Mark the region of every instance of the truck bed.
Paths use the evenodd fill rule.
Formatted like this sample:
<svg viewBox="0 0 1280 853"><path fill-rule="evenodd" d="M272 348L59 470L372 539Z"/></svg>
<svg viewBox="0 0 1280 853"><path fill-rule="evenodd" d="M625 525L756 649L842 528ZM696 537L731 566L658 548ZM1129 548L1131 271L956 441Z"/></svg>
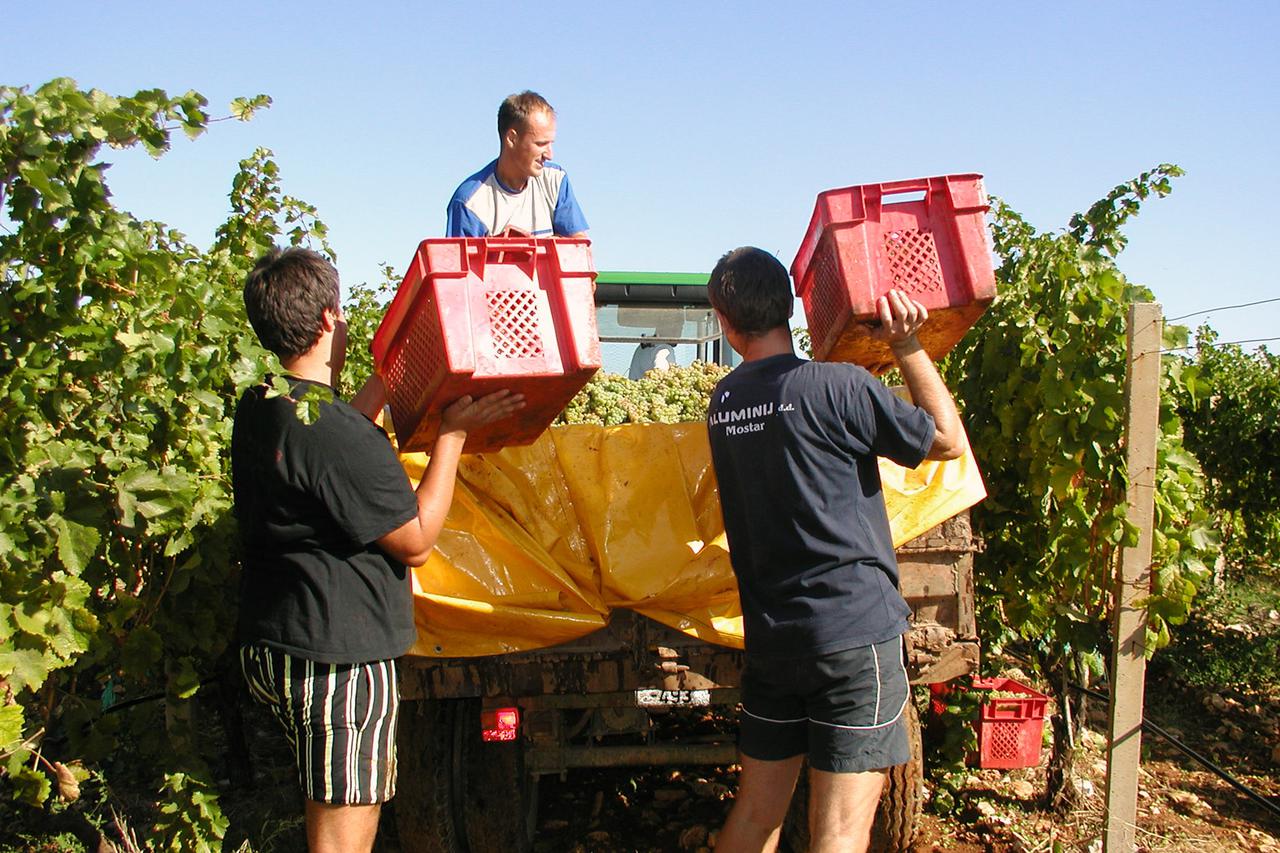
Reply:
<svg viewBox="0 0 1280 853"><path fill-rule="evenodd" d="M645 688L673 691L712 690L717 703L737 700L721 691L737 689L742 663L742 651L711 644L628 610L617 610L604 628L573 641L534 651L469 658L402 658L401 691L405 699L474 697L524 699L543 697L536 705L581 708L600 702L575 697L614 693L634 695L635 690ZM972 556L977 549L966 510L904 545L898 551L902 593L913 611L907 663L913 684L943 682L976 669L978 657L973 595Z"/></svg>

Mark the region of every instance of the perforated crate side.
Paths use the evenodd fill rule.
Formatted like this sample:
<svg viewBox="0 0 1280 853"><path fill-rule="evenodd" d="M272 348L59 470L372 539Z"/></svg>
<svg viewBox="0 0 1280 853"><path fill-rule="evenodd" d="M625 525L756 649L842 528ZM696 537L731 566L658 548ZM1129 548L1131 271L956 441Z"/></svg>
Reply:
<svg viewBox="0 0 1280 853"><path fill-rule="evenodd" d="M979 766L992 769L1008 769L1037 766L1040 760L1041 742L1043 735L1043 717L1028 717L1020 719L992 720L983 718L979 723Z"/></svg>
<svg viewBox="0 0 1280 853"><path fill-rule="evenodd" d="M916 298L944 292L943 272L933 235L929 231L910 229L892 229L883 234L883 246L888 267L891 286Z"/></svg>
<svg viewBox="0 0 1280 853"><path fill-rule="evenodd" d="M388 399L397 433L407 439L423 417L445 369L444 344L436 303L433 295L428 291L420 297L422 303L408 324L408 330L401 329L401 341L388 360L383 372L388 391Z"/></svg>
<svg viewBox="0 0 1280 853"><path fill-rule="evenodd" d="M545 354L541 332L539 328L539 291L530 289L497 289L485 291L485 298L495 357L501 359L543 358Z"/></svg>
<svg viewBox="0 0 1280 853"><path fill-rule="evenodd" d="M850 305L850 298L841 276L835 256L837 250L835 237L833 233L823 240L814 256L810 269L813 280L812 286L805 296L804 302L810 334L811 345L815 356L827 350L833 342L828 340L840 319Z"/></svg>

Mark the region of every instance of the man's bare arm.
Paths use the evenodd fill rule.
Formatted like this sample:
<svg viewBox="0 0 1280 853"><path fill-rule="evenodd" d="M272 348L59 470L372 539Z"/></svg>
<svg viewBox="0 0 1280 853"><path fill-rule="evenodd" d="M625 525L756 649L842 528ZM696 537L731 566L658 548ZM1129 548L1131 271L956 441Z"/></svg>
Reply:
<svg viewBox="0 0 1280 853"><path fill-rule="evenodd" d="M444 411L441 426L426 469L416 491L418 510L417 515L377 540L379 547L392 558L406 565L415 566L425 563L436 543L452 502L458 464L468 431L508 416L524 407L524 396L506 391L499 391L476 400L468 396L461 398Z"/></svg>
<svg viewBox="0 0 1280 853"><path fill-rule="evenodd" d="M375 371L348 403L370 419L376 421L387 401L386 388L381 378Z"/></svg>
<svg viewBox="0 0 1280 853"><path fill-rule="evenodd" d="M928 317L927 308L894 289L877 301L881 327L873 331L873 336L888 343L913 402L933 417L936 429L935 438L926 458L939 461L961 457L967 448L967 439L953 398L928 354L919 343L917 332Z"/></svg>

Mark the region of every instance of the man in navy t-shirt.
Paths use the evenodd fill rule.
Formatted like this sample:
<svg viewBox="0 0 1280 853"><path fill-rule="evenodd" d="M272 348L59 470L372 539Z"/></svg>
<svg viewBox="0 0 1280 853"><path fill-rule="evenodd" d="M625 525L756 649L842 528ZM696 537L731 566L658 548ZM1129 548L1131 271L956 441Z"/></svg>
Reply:
<svg viewBox="0 0 1280 853"><path fill-rule="evenodd" d="M578 204L565 171L551 160L556 133L556 117L552 106L536 92L527 91L507 97L501 104L498 115L498 129L501 147L499 157L463 182L455 192L447 208L446 237L482 237L521 234L534 237L585 237L588 224Z"/></svg>
<svg viewBox="0 0 1280 853"><path fill-rule="evenodd" d="M911 695L903 659L902 635L908 630L909 610L898 589L898 570L879 478L878 456L912 468L926 459L952 459L964 454L966 440L953 399L915 334L928 317L924 307L896 290L877 301L881 324L870 333L889 344L915 405L903 401L860 366L802 360L794 354L788 321L794 306L787 271L775 257L746 246L723 256L710 276L708 295L730 343L745 361L716 386L708 413L708 430L730 552L744 615L746 655L740 722L741 781L736 801L717 843L717 853L775 850L803 758L809 760L811 849L865 850L887 768L910 759L903 712Z"/></svg>

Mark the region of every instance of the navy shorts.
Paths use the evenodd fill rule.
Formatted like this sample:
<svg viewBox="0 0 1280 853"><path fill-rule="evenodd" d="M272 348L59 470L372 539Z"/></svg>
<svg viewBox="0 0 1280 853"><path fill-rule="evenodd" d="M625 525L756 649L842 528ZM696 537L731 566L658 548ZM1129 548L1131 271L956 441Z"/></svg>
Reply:
<svg viewBox="0 0 1280 853"><path fill-rule="evenodd" d="M307 660L261 645L241 646L241 664L252 697L270 707L283 728L294 752L304 797L317 802L344 805L381 803L394 797L396 782L396 728L399 700L397 676L394 660L354 664L326 664Z"/></svg>
<svg viewBox="0 0 1280 853"><path fill-rule="evenodd" d="M789 658L748 655L743 681L738 747L744 755L757 760L778 761L805 754L811 767L828 772L851 773L884 769L909 761L910 755L905 716L910 691L901 636L879 643L811 657Z"/></svg>

